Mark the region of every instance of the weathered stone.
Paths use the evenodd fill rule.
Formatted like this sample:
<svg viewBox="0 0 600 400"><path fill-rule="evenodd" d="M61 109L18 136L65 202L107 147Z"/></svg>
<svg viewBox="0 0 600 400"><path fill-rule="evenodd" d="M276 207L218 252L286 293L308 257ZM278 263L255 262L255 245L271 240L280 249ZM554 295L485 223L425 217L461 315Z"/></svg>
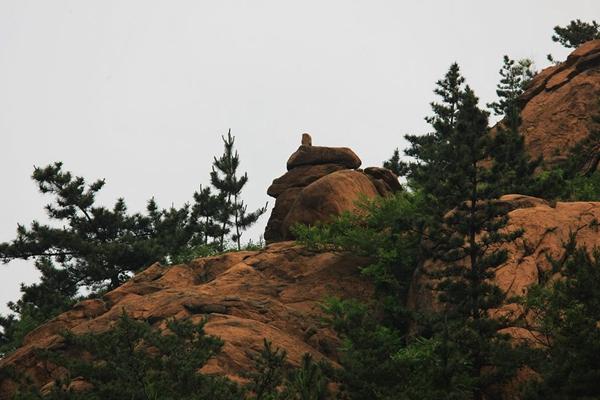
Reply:
<svg viewBox="0 0 600 400"><path fill-rule="evenodd" d="M299 188L292 188L288 189L278 196L266 226L264 236L265 241L268 243L285 240L282 230L282 224L289 211L303 188L297 187Z"/></svg>
<svg viewBox="0 0 600 400"><path fill-rule="evenodd" d="M523 108L521 114L522 123L519 129L524 136L526 149L533 158L543 157L546 167L551 167L565 160L574 146L590 136L595 128L592 118L600 113L600 107L598 101L600 97L600 40L594 40L584 44L570 54L565 62L545 69L534 78L528 89L520 98ZM583 160L582 172L587 173L596 168L598 163L598 149L594 147L586 150L588 160Z"/></svg>
<svg viewBox="0 0 600 400"><path fill-rule="evenodd" d="M321 164L319 165L305 165L297 167L289 171L280 177L273 180L273 182L266 191L269 196L277 198L281 193L290 188L295 187L304 187L326 175L339 170L346 169L344 166L336 164Z"/></svg>
<svg viewBox="0 0 600 400"><path fill-rule="evenodd" d="M558 202L553 208L544 200L522 195L506 195L499 200L509 204L509 223L505 229L509 230L524 229L524 235L513 242L502 245L508 255L507 261L495 270L495 282L506 294L507 299L523 295L531 285L539 283L541 274L553 271L549 258L559 259L564 253L563 245L567 242L571 233L576 232L578 245L591 249L600 245L600 236L597 232L596 221L600 219L600 202ZM432 272L444 266L437 261L429 260L415 273L409 296L409 306L415 310L434 310L442 308L435 293L431 290ZM507 316L517 317L522 310L514 304L506 304L497 312Z"/></svg>
<svg viewBox="0 0 600 400"><path fill-rule="evenodd" d="M343 147L339 148L315 146L309 146L301 145L296 152L293 153L288 160L287 165L288 170L304 165L333 164L338 164L350 169L355 169L361 166L361 161L359 158L351 149Z"/></svg>
<svg viewBox="0 0 600 400"><path fill-rule="evenodd" d="M312 138L310 134L306 133L305 132L302 136L301 145L306 146L312 146Z"/></svg>
<svg viewBox="0 0 600 400"><path fill-rule="evenodd" d="M390 170L386 168L376 167L368 167L364 169L364 173L368 175L374 179L383 181L387 186L392 193L403 189L399 181L397 176Z"/></svg>
<svg viewBox="0 0 600 400"><path fill-rule="evenodd" d="M332 217L340 215L345 211L353 211L357 209L356 203L361 197L372 198L380 195L367 175L361 172L352 170L341 170L328 175L314 182L302 190L285 218L282 227L282 232L287 239L291 237L289 230L294 224L299 223L312 225L318 222L330 221Z"/></svg>
<svg viewBox="0 0 600 400"><path fill-rule="evenodd" d="M58 346L60 335L67 329L77 334L103 332L111 328L125 310L131 317L155 322L155 326L164 328L163 319L188 317L197 323L208 317L205 329L208 334L219 336L225 342L222 351L203 368L202 372L221 374L239 381L243 373L254 367L252 356L262 348L264 337L271 341L274 346L284 348L292 365L299 366L304 353L310 353L318 360L324 360L337 366L336 350L340 342L330 329L319 324L324 316L320 306L322 299L329 297L356 298L366 301L373 293L372 287L360 274L359 267L367 263L366 259L343 253L314 253L292 242L272 244L262 251L230 253L218 256L199 259L189 264L161 268L161 276L152 271L154 285L160 290L140 295L135 287L146 283L143 279L132 279L116 290L130 294L126 296L108 296L116 300L105 312L94 317L71 311L62 314L38 328L37 340L32 341L0 360L0 369L10 366L23 373L39 388L50 390L56 379L68 377L67 371L44 363L38 357L37 349L69 349ZM0 400L9 400L17 388L16 383L4 376L0 378ZM75 378L67 386L75 391L89 390L89 383L80 378ZM198 284L195 277L206 272L208 268L216 274L209 283ZM246 261L265 266L260 271L247 264ZM225 305L214 299L232 300ZM307 335L307 327L311 327L311 335ZM77 308L88 307L80 303Z"/></svg>

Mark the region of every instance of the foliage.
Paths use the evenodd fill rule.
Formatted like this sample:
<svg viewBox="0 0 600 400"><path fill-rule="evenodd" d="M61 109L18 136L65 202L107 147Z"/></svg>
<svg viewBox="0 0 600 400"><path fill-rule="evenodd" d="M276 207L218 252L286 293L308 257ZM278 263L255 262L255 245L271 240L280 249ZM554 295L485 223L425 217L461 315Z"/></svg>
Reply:
<svg viewBox="0 0 600 400"><path fill-rule="evenodd" d="M600 39L600 26L597 22L593 20L589 23L577 19L575 20L571 20L569 24L563 27L559 26L554 26L554 33L552 36L552 40L559 43L565 47L570 48L575 48L588 41L596 39Z"/></svg>
<svg viewBox="0 0 600 400"><path fill-rule="evenodd" d="M497 86L496 93L498 97L498 101L488 104L495 114L504 118L496 126L490 149L492 160L492 174L498 179L495 183L500 194L514 193L531 194L534 180L534 171L540 164L541 160L531 160L529 155L525 149L524 136L519 132L521 107L519 99L535 73L532 68L532 61L527 59L515 61L505 55L503 59L503 66L500 71L501 79Z"/></svg>
<svg viewBox="0 0 600 400"><path fill-rule="evenodd" d="M393 153L393 154L389 160L384 161L383 167L388 169L393 172L397 176L404 176L406 173L404 166L400 158L400 152L398 148L396 148Z"/></svg>
<svg viewBox="0 0 600 400"><path fill-rule="evenodd" d="M45 258L53 261L66 271L63 277L80 286L87 286L94 290L113 289L130 277L132 273L157 261L166 263L171 256L198 244L206 243L206 234L196 220L198 213L192 213L188 204L180 208L160 209L153 198L147 203L146 213L128 214L124 199L119 199L111 209L95 204L96 196L105 183L103 179L86 185L85 179L62 170L62 162L42 168L35 168L33 176L41 193L53 195L55 200L45 206L49 219L55 224L47 225L34 221L29 228L19 224L16 239L10 242L0 244L0 257L6 262L16 259Z"/></svg>
<svg viewBox="0 0 600 400"><path fill-rule="evenodd" d="M329 224L318 224L314 226L297 225L293 227L293 232L299 241L314 249L337 249L346 250L369 258L361 272L373 280L383 298L390 296L403 298L407 294L409 281L415 267L422 258L419 245L421 234L428 216L422 212L424 200L421 193L401 191L393 195L371 200L363 199L357 203L359 211L355 213L346 213L335 219Z"/></svg>
<svg viewBox="0 0 600 400"><path fill-rule="evenodd" d="M594 20L590 23L582 21L579 19L571 20L569 24L563 27L559 26L554 26L554 33L552 36L552 40L562 45L567 48L576 48L588 41L600 38L600 25ZM560 64L560 62L555 60L551 54L547 54L547 59L555 64Z"/></svg>
<svg viewBox="0 0 600 400"><path fill-rule="evenodd" d="M224 249L225 236L233 229L232 239L237 245L238 250L241 250L241 238L243 231L247 229L257 221L260 216L266 212L267 206L262 207L252 212L247 212L247 207L241 198L241 193L243 188L249 180L246 172L241 176L237 176L237 170L239 166L239 155L234 149L235 138L231 134L230 129L226 137L222 137L224 144L224 152L219 158L215 157L211 174L211 184L217 189L219 198L224 200L220 205L220 211L216 220L221 224L220 235L220 249Z"/></svg>
<svg viewBox="0 0 600 400"><path fill-rule="evenodd" d="M8 307L20 317L2 317L0 321L3 331L1 344L3 353L17 347L27 332L66 309L74 302L79 288L87 287L93 292L100 292L114 288L130 277L132 273L157 261L166 262L171 254L175 254L203 240L195 222L190 217L189 206L160 210L153 199L148 202L146 213L128 214L124 199L119 199L112 208L96 205L96 196L105 184L104 179L87 184L84 178L76 176L62 169L62 163L57 163L41 168L36 167L32 177L41 193L52 195L55 199L44 207L51 222L45 225L33 220L29 229L22 224L17 227L17 236L13 241L0 244L0 256L5 263L15 259L36 259L35 266L42 274L41 283L21 287L22 299Z"/></svg>
<svg viewBox="0 0 600 400"><path fill-rule="evenodd" d="M217 250L217 246L214 244L209 245L202 244L195 246L186 248L170 257L170 264L183 264L188 263L196 258L213 256L221 253Z"/></svg>
<svg viewBox="0 0 600 400"><path fill-rule="evenodd" d="M370 307L351 300L343 301L336 299L330 299L325 305L325 310L331 319L331 324L342 339L342 344L340 350L340 357L343 368L340 378L343 385L342 389L350 399L390 399L396 391L398 383L403 380L402 371L397 368L392 356L403 344L401 335L397 330L382 325L378 319L374 318Z"/></svg>
<svg viewBox="0 0 600 400"><path fill-rule="evenodd" d="M8 307L19 316L0 316L0 354L4 354L19 346L24 336L37 326L67 309L73 304L80 289L85 288L94 295L116 288L136 272L155 262L166 264L187 262L196 257L212 255L224 251L228 242L223 239L230 226L229 219L234 218L235 240L239 250L241 232L255 222L267 209L263 208L249 214L241 198L241 190L248 179L247 174L238 180L236 173L240 155L233 153L233 138L230 133L225 141L227 151L220 159L216 158L211 178L217 194L209 187L201 187L194 195L192 204L185 204L180 208L161 209L153 198L148 201L145 212L129 213L124 199L118 199L112 208L97 205L96 198L106 182L100 179L88 184L84 178L63 170L60 161L45 167L35 167L32 177L41 193L52 196L53 200L44 207L51 223L32 222L29 228L18 224L16 239L0 244L0 258L6 263L16 259L35 259L35 266L42 274L41 283L22 287L23 298Z"/></svg>
<svg viewBox="0 0 600 400"><path fill-rule="evenodd" d="M538 380L531 381L525 389L525 399L595 399L600 397L600 388L597 383L600 378L600 360L597 356L600 351L600 328L598 324L600 320L600 249L589 250L583 247L577 247L574 233L565 246L565 253L560 260L553 260L554 268L552 273L560 273L561 279L553 279L548 285L541 284L531 288L523 302L533 321L529 325L536 340L539 354L533 367L540 375Z"/></svg>
<svg viewBox="0 0 600 400"><path fill-rule="evenodd" d="M245 376L250 380L246 385L239 385L224 377L204 374L198 370L220 351L223 342L216 337L206 335L203 329L204 323L194 324L189 320L170 320L166 322L166 332L153 328L146 322L132 319L124 311L116 324L106 332L78 335L68 332L63 333L65 352L60 350L39 350L38 355L43 360L65 368L66 376L56 381L50 393L42 395L27 378L8 369L0 371L8 378L20 382L16 400L48 399L53 400L139 399L144 400L156 399L223 400L247 399L264 400L324 400L332 398L327 386L333 371L326 363L314 361L309 354L304 354L300 367L294 368L287 363L286 352L278 348L274 349L271 343L265 339L263 348L255 357L255 369ZM75 377L89 385L85 391L74 391L69 388L69 382Z"/></svg>
<svg viewBox="0 0 600 400"><path fill-rule="evenodd" d="M594 115L590 124L591 131L589 135L578 143L570 150L566 159L553 168L538 173L531 187L531 194L548 199L556 199L566 201L600 201L600 173L597 169L600 161L599 151L600 147L600 115Z"/></svg>
<svg viewBox="0 0 600 400"><path fill-rule="evenodd" d="M403 164L411 190L374 202L363 204L360 213L342 216L327 226L296 227L296 234L302 241L317 248L342 249L369 256L374 261L362 271L371 276L379 289L376 301L367 306L345 303L334 303L327 310L334 315L334 326L344 339L343 354L344 382L351 398L443 398L481 398L496 386L508 380L522 363L521 352L510 345L506 336L497 333L504 321L489 318L489 311L501 305L502 293L491 281L494 269L505 261L506 253L496 249L503 243L515 240L522 232L505 232L507 210L494 201L500 193L500 170L486 167L486 162L497 162L493 141L489 134L487 113L478 108L478 101L471 89L465 85L458 66L453 64L443 79L437 82L436 92L441 101L432 103L433 115L427 118L434 130L421 136L405 136L411 145L405 152L414 160ZM425 254L441 267L419 273L431 273L434 287L440 294L440 300L446 304L443 311L427 315L416 315L406 310L407 286ZM355 322L343 324L349 318ZM506 96L504 107L510 102Z"/></svg>
<svg viewBox="0 0 600 400"><path fill-rule="evenodd" d="M502 231L508 222L507 211L493 201L499 195L497 183L499 179L494 170L486 167L483 161L490 160L495 161L488 129L487 113L478 108L478 100L469 86L462 88L457 66L452 65L444 81L438 83L442 104L434 104L434 116L430 118L435 131L427 142L415 141L410 153L421 163L417 164L418 170L435 170L436 174L420 175L420 183L437 201L432 204L443 205L436 215L443 213L443 218L428 227L432 259L443 263L430 273L440 282L436 288L440 293L440 300L448 305L435 335L448 332L444 339L453 347L458 349L467 362L463 364L464 369L447 370L451 375L445 380L452 381L456 374L467 374L473 382L472 398L481 399L490 388L506 380L505 371L498 369L486 371L485 366L494 365L498 354L509 354L511 347L505 337L497 333L503 322L489 317L489 311L499 306L503 299L501 290L491 282L495 269L506 260L506 252L498 249L498 245L515 240L522 232L518 231L508 232Z"/></svg>
<svg viewBox="0 0 600 400"><path fill-rule="evenodd" d="M443 347L437 338L426 338L415 336L381 323L381 316L374 314L372 305L362 304L354 300L329 299L326 303L325 309L330 317L330 322L342 339L340 351L341 364L345 367L339 372L342 385L342 393L350 399L376 399L380 400L411 399L468 399L470 395L470 381L467 375L454 373L452 381L448 383L444 382L443 365L448 369L456 368L463 361L458 350L452 353L452 362L444 362Z"/></svg>
<svg viewBox="0 0 600 400"><path fill-rule="evenodd" d="M448 160L450 154L443 153L454 149L440 147L439 145L447 142L454 133L459 105L465 80L460 73L459 64L453 63L442 80L438 80L434 91L441 99L441 103L433 102L431 104L434 116L426 117L427 122L432 126L433 131L424 135L406 135L405 138L411 145L405 150L405 154L418 161L411 162L406 166L409 183L412 187L423 192L426 197L426 211L435 219L439 219L456 204L460 203L462 195L456 196L456 191L449 190L454 183L445 179L434 180L433 177L442 177L453 167Z"/></svg>
<svg viewBox="0 0 600 400"><path fill-rule="evenodd" d="M533 62L529 59L512 60L505 54L503 57L503 65L499 72L501 79L497 86L496 92L498 100L487 105L497 115L504 117L506 125L511 129L516 129L520 124L520 115L519 98L528 86L531 80L535 75L533 68Z"/></svg>
<svg viewBox="0 0 600 400"><path fill-rule="evenodd" d="M304 354L299 368L291 368L287 363L287 352L279 348L273 348L272 343L264 338L264 347L255 357L254 371L246 375L250 382L244 387L249 390L251 394L250 399L257 400L325 400L331 398L328 388L329 378L326 374L331 374L331 368L325 363L316 363L309 353Z"/></svg>
<svg viewBox="0 0 600 400"><path fill-rule="evenodd" d="M69 370L64 382L69 382L72 377L80 377L92 386L89 390L82 392L74 392L59 381L55 386L49 399L207 399L243 399L243 392L238 386L224 378L201 374L197 371L220 350L222 343L218 338L205 335L202 324L195 325L187 320L172 320L167 322L168 332L164 334L150 326L147 322L134 320L124 313L113 328L105 333L77 335L64 333L65 343L71 354L60 353L56 351L43 351L40 356ZM40 398L34 392L16 397L19 399Z"/></svg>
<svg viewBox="0 0 600 400"><path fill-rule="evenodd" d="M281 397L286 400L324 400L332 398L328 388L329 380L328 374L331 370L330 366L322 362L318 363L314 361L312 357L309 353L305 353L302 358L300 367L290 371Z"/></svg>
<svg viewBox="0 0 600 400"><path fill-rule="evenodd" d="M276 398L277 394L277 388L282 385L284 378L284 370L287 353L279 348L273 349L272 344L268 340L264 339L264 347L255 359L255 371L247 375L250 380L247 388L254 393L255 400L272 400Z"/></svg>
<svg viewBox="0 0 600 400"><path fill-rule="evenodd" d="M75 302L77 291L77 284L67 277L68 270L56 268L49 258L41 258L36 261L35 266L42 273L40 282L29 286L21 285L22 298L15 303L10 301L7 306L20 317L18 318L14 315L0 316L0 325L3 329L0 339L0 356L12 351L20 346L25 335L45 321L50 317L66 310Z"/></svg>

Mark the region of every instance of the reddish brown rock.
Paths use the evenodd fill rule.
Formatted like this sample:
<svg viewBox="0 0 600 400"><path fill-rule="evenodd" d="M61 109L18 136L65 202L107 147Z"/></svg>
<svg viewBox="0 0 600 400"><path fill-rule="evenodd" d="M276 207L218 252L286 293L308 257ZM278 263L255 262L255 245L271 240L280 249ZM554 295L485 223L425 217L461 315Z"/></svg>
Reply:
<svg viewBox="0 0 600 400"><path fill-rule="evenodd" d="M360 166L361 161L352 150L345 148L313 147L311 135L303 134L301 147L288 159L288 172L273 181L266 193L277 199L264 233L264 239L268 243L291 239L289 227L298 222L309 224L327 220L346 211L351 211L355 209L354 201L362 196L372 197L373 191L381 197L402 189L397 178L391 171L384 168L370 167L363 172L353 170ZM344 170L354 173L358 180L357 183L347 185L348 181L344 174L340 175L335 173ZM325 179L319 193L311 189L305 193L304 190L319 182ZM308 203L312 203L307 209L302 210ZM339 188L331 191L332 185ZM303 199L301 203L295 205L299 199ZM335 183L338 176L340 181ZM338 198L340 195L346 199ZM330 178L333 174L336 178Z"/></svg>
<svg viewBox="0 0 600 400"><path fill-rule="evenodd" d="M357 169L362 163L360 159L351 149L344 147L337 148L331 147L311 146L301 145L296 152L291 155L287 162L287 169L289 170L304 165L333 164L341 165L349 169Z"/></svg>
<svg viewBox="0 0 600 400"><path fill-rule="evenodd" d="M525 294L529 286L539 283L540 273L551 271L552 267L549 258L559 259L564 253L563 244L567 242L572 231L577 233L578 245L587 246L590 250L595 246L600 246L600 236L597 231L596 221L600 219L600 202L559 202L552 206L543 200L521 195L505 195L500 200L510 205L508 230L524 229L524 235L514 242L503 245L508 253L508 260L495 271L495 283L506 293L508 298ZM440 305L435 294L429 288L431 281L427 272L442 267L438 262L429 261L415 274L409 298L409 305L416 310L439 309ZM496 311L505 315L519 314L522 310L514 304L508 304ZM510 332L520 332L519 335L525 337L519 330L510 328Z"/></svg>
<svg viewBox="0 0 600 400"><path fill-rule="evenodd" d="M383 193L380 191L380 195L384 196L390 193L402 190L400 183L397 176L390 170L386 168L376 167L369 167L364 169L364 173L368 175L375 182L379 181L384 185L386 189Z"/></svg>
<svg viewBox="0 0 600 400"><path fill-rule="evenodd" d="M299 194L303 188L290 188L277 197L275 204L268 221L265 229L264 238L267 243L270 243L284 240L285 235L282 230L283 222L289 211L291 209Z"/></svg>
<svg viewBox="0 0 600 400"><path fill-rule="evenodd" d="M286 236L290 237L289 228L298 223L312 225L318 222L326 222L346 211L353 211L357 209L356 202L363 197L372 198L379 196L379 192L367 175L361 172L352 170L341 170L328 175L314 182L302 190L287 215L283 223L282 228Z"/></svg>
<svg viewBox="0 0 600 400"><path fill-rule="evenodd" d="M365 259L342 253L314 253L291 242L272 244L262 251L229 253L221 256L198 259L187 265L178 265L170 267L152 266L112 292L107 293L103 300L94 300L57 317L28 336L24 346L0 361L0 369L10 365L29 376L39 388L52 384L54 380L65 376L66 371L41 363L36 354L36 349L52 348L60 349L63 342L59 334L67 329L79 334L89 332L103 332L112 326L124 310L132 317L149 321L156 327L162 327L166 319L188 317L198 322L207 317L206 333L221 337L225 342L222 352L204 367L204 372L219 373L240 381L242 372L252 369L251 355L262 348L263 338L269 339L276 346L286 349L289 361L294 365L299 365L302 355L308 352L318 359L324 359L336 364L339 341L331 329L321 323L323 317L321 303L328 296L348 297L367 299L372 295L372 289L360 274L359 267L365 265ZM0 400L10 399L16 387L8 378L0 378ZM86 390L88 383L76 377L70 384L73 389Z"/></svg>
<svg viewBox="0 0 600 400"><path fill-rule="evenodd" d="M331 173L340 170L347 168L338 164L319 164L317 165L303 165L292 169L280 177L273 180L273 182L266 191L268 195L276 198L286 190L290 188L301 188L306 186L320 178Z"/></svg>
<svg viewBox="0 0 600 400"><path fill-rule="evenodd" d="M547 68L537 75L521 98L523 109L521 113L522 123L520 129L525 139L526 148L534 158L542 157L549 168L566 159L574 146L588 137L595 128L592 122L592 116L600 114L600 40L594 40L584 44L577 49L561 64ZM583 168L583 173L597 168L599 148L589 150L589 159Z"/></svg>

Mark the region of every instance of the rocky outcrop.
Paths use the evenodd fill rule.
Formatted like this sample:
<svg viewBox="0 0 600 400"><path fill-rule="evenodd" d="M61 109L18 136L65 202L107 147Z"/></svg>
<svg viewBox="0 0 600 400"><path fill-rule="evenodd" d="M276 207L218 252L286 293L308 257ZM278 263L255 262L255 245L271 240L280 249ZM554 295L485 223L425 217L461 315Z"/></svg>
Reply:
<svg viewBox="0 0 600 400"><path fill-rule="evenodd" d="M343 147L339 148L305 145L301 145L296 152L291 155L287 162L287 167L288 171L300 166L309 165L332 164L340 165L349 169L355 169L359 168L362 162L358 157L351 149Z"/></svg>
<svg viewBox="0 0 600 400"><path fill-rule="evenodd" d="M369 198L377 197L379 193L368 175L354 170L340 170L323 177L302 189L283 220L281 231L288 232L294 224L298 223L310 225L318 221L327 221L332 216L339 215L346 211L356 210L356 204L362 196Z"/></svg>
<svg viewBox="0 0 600 400"><path fill-rule="evenodd" d="M521 97L523 108L521 114L522 121L521 132L524 136L526 147L533 158L543 157L546 165L550 167L566 159L575 145L589 137L591 132L599 127L594 128L592 117L600 114L600 40L594 40L584 44L569 55L565 62L545 69L534 78L528 89ZM588 172L597 168L600 146L585 150L587 154L583 167L583 172Z"/></svg>
<svg viewBox="0 0 600 400"><path fill-rule="evenodd" d="M222 338L225 344L221 353L204 367L204 372L222 374L241 381L243 372L252 369L252 354L261 349L263 337L286 349L291 364L298 365L303 354L308 352L318 359L325 359L335 365L338 360L338 339L330 327L322 322L323 313L320 304L328 296L366 300L373 296L373 286L359 273L359 267L366 265L368 260L345 253L325 252L317 253L291 242L270 244L263 251L245 251L198 259L188 264L165 267L155 264L137 275L128 282L98 299L84 301L30 333L21 348L0 361L0 369L11 366L27 375L40 388L65 374L64 370L40 361L36 354L37 349L63 349L62 331L69 330L75 333L100 332L110 329L124 310L135 319L143 319L160 329L168 318L191 318L194 322L207 318L206 332ZM499 200L510 210L508 229L524 229L524 235L516 241L505 246L509 260L496 270L495 281L508 297L524 294L531 285L539 282L541 274L552 270L549 258L559 259L563 254L563 245L574 231L577 235L578 244L590 247L600 246L597 224L600 219L600 202L549 203L541 199L519 195L506 195ZM431 260L417 271L411 284L409 306L415 310L440 309L436 293L431 290L430 271L440 267ZM323 186L328 180L369 179L357 171L343 170L325 176ZM10 379L0 377L0 400L9 399L16 387ZM516 326L506 329L507 333L524 340L531 339L531 332ZM496 312L517 317L522 311L517 305L508 303ZM85 386L85 382L74 380L73 387Z"/></svg>
<svg viewBox="0 0 600 400"><path fill-rule="evenodd" d="M30 333L20 349L0 361L0 369L11 366L25 373L39 388L64 375L65 371L42 362L36 357L36 349L60 349L63 342L60 333L69 330L77 334L108 331L124 310L134 318L149 321L153 326L162 327L167 319L188 317L197 322L207 317L206 332L220 337L225 343L221 353L204 367L204 372L223 374L239 381L242 372L253 368L251 356L262 348L264 338L268 338L274 345L286 349L291 364L299 365L302 355L307 352L319 359L325 359L336 365L339 341L331 328L322 322L321 302L327 297L332 296L366 299L372 295L372 288L360 275L358 267L365 265L366 260L348 254L311 252L291 242L272 244L262 251L229 253L220 256L198 259L189 264L164 267L156 264L142 272L120 287L106 294L100 299L84 301ZM14 383L0 377L0 400L9 399L15 388Z"/></svg>
<svg viewBox="0 0 600 400"><path fill-rule="evenodd" d="M273 181L267 191L268 195L276 198L275 205L266 227L264 237L267 243L291 239L290 227L297 223L312 224L325 221L346 211L355 211L357 201L362 197L372 198L378 196L385 196L401 189L398 179L392 172L384 168L372 167L360 171L361 160L350 148L339 148L312 146L312 138L306 132L302 138L302 144L290 157L287 163L288 172Z"/></svg>
<svg viewBox="0 0 600 400"><path fill-rule="evenodd" d="M563 244L568 242L570 233L575 233L578 245L592 248L600 245L600 237L597 224L600 219L600 202L558 202L553 205L541 199L519 195L505 195L500 200L510 208L508 230L524 229L524 234L515 241L504 245L508 255L508 260L495 271L495 283L505 292L507 300L515 296L524 295L531 285L539 283L542 274L552 271L551 259L560 259L564 253ZM411 287L409 298L409 306L415 310L439 310L441 306L431 288L433 272L443 266L438 262L432 260L427 262L416 272ZM510 314L515 318L519 317L520 308L509 302L496 311L505 315ZM531 337L531 333L521 328L514 327L507 330L511 335L521 338Z"/></svg>

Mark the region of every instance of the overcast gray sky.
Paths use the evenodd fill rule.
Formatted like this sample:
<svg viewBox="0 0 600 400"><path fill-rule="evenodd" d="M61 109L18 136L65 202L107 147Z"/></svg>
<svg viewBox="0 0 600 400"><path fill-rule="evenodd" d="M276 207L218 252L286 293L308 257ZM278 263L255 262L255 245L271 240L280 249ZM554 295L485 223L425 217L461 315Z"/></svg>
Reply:
<svg viewBox="0 0 600 400"><path fill-rule="evenodd" d="M232 129L241 155L242 167L250 176L245 198L252 208L267 202L266 190L272 179L284 173L286 160L299 144L301 132L311 132L314 145L353 147L366 166L378 165L402 144L402 134L428 131L423 117L428 115L434 82L444 74L451 62L458 61L467 80L484 103L493 100L502 54L534 60L538 69L546 67L545 55L550 52L560 59L569 53L550 40L553 26L567 24L571 19L600 20L599 0L407 1L364 0L316 1L248 1L0 0L0 177L3 187L0 211L0 242L13 239L17 222L28 223L33 219L45 220L42 207L46 202L29 179L33 167L63 160L65 168L89 179L105 178L107 182L99 201L111 206L117 197L124 197L132 211L141 210L152 195L164 206L184 204L200 184L207 184L212 157L222 151L221 135ZM0 267L0 312L6 311L5 302L19 298L19 283L36 281L31 263L15 262ZM258 237L266 224L266 215L245 239Z"/></svg>

